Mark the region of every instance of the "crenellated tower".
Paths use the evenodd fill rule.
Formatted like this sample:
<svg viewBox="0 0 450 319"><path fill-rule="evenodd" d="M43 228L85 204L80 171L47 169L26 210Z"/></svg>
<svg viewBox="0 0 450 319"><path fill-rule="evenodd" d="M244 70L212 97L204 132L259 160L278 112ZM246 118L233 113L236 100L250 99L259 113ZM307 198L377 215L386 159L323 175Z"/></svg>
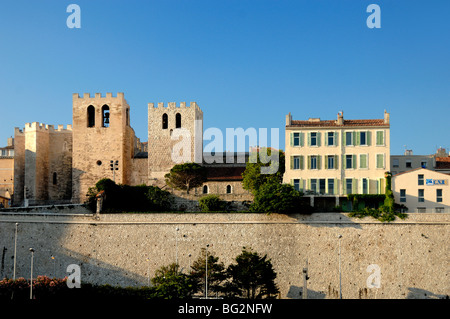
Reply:
<svg viewBox="0 0 450 319"><path fill-rule="evenodd" d="M148 168L149 184L154 185L161 186L165 185L164 176L176 164L183 162L191 162L202 163L203 149L203 113L196 102L192 102L187 106L185 102L181 102L178 106L175 102L169 102L166 107L163 103L148 103Z"/></svg>
<svg viewBox="0 0 450 319"><path fill-rule="evenodd" d="M103 178L114 179L117 184L128 184L131 177L131 162L134 154L135 136L134 131L130 125L130 107L124 97L124 93L117 93L117 97L108 92L104 97L99 92L92 96L86 92L81 98L76 92L73 96L73 146L72 177L73 183L72 188L73 192L72 197L72 202L84 202L89 187L93 187L97 181ZM111 171L110 161L118 164Z"/></svg>

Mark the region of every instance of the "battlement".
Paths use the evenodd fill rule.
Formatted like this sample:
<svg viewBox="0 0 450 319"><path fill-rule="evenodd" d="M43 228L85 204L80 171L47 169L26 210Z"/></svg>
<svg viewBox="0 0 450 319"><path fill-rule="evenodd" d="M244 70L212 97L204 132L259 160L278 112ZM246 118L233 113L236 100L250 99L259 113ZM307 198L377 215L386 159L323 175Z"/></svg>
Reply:
<svg viewBox="0 0 450 319"><path fill-rule="evenodd" d="M54 125L49 125L42 123L37 122L33 122L31 123L26 123L24 128L23 130L19 128L15 127L15 134L22 134L25 132L35 131L46 132L60 132L64 133L68 132L72 132L72 125L70 124L65 128L64 129L64 125L57 125L57 128L54 127Z"/></svg>
<svg viewBox="0 0 450 319"><path fill-rule="evenodd" d="M95 93L92 97L90 93L84 93L82 97L81 97L79 93L73 93L73 100L82 99L104 99L117 98L124 99L124 93L122 92L118 92L116 96L113 96L113 94L109 92L107 92L105 96L100 93Z"/></svg>
<svg viewBox="0 0 450 319"><path fill-rule="evenodd" d="M148 105L149 111L154 110L158 110L162 111L165 110L182 109L186 109L191 108L195 109L200 112L202 112L200 108L196 102L191 102L188 106L186 102L180 102L177 106L177 102L168 102L166 106L164 102L158 102L157 104L153 103L148 103Z"/></svg>

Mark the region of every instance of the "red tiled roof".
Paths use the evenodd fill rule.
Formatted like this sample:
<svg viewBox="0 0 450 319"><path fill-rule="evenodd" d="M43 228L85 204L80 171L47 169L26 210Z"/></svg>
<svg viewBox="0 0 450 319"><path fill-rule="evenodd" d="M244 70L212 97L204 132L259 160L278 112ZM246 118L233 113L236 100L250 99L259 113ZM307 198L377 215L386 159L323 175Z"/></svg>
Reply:
<svg viewBox="0 0 450 319"><path fill-rule="evenodd" d="M357 120L344 120L342 125L338 125L336 120L322 120L318 121L312 120L313 121L308 120L304 121L305 120L292 120L291 125L287 125L287 127L336 127L349 126L353 127L358 126L389 126L389 124L385 123L383 119L361 119Z"/></svg>
<svg viewBox="0 0 450 319"><path fill-rule="evenodd" d="M436 169L450 169L450 156L448 157L436 157Z"/></svg>
<svg viewBox="0 0 450 319"><path fill-rule="evenodd" d="M246 167L207 167L207 181L242 181L242 173L244 172L245 168Z"/></svg>

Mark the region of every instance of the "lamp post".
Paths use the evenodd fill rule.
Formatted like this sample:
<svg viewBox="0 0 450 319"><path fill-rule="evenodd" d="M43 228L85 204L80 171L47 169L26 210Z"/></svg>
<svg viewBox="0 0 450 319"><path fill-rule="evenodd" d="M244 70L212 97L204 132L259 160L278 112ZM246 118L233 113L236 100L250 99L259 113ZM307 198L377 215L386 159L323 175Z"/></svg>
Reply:
<svg viewBox="0 0 450 319"><path fill-rule="evenodd" d="M31 248L29 250L31 253L31 262L30 281L30 299L32 299L33 294L32 289L33 291L33 264L34 250L35 249Z"/></svg>
<svg viewBox="0 0 450 319"><path fill-rule="evenodd" d="M176 247L176 263L178 266L178 233L179 229L177 226L175 231Z"/></svg>
<svg viewBox="0 0 450 319"><path fill-rule="evenodd" d="M338 253L339 261L339 299L342 299L342 292L341 275L341 241L342 235L339 235L338 237L339 249Z"/></svg>
<svg viewBox="0 0 450 319"><path fill-rule="evenodd" d="M208 250L209 244L207 244L206 247L206 258L205 263L206 261L205 272L205 299L209 298L208 297Z"/></svg>
<svg viewBox="0 0 450 319"><path fill-rule="evenodd" d="M147 258L146 260L148 263L147 278L148 276L147 280L148 278L148 285L146 286L150 286L150 272L149 274L150 266L150 258Z"/></svg>
<svg viewBox="0 0 450 319"><path fill-rule="evenodd" d="M13 277L14 281L16 278L16 262L17 256L16 258L17 244L17 239L18 225L20 224L16 223L15 224L15 233L14 250L14 260Z"/></svg>

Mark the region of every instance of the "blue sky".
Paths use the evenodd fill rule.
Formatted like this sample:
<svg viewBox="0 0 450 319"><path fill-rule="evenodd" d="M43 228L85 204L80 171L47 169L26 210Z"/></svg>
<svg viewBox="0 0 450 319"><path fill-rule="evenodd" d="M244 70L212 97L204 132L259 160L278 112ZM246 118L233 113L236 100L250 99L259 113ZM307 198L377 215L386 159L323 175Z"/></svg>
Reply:
<svg viewBox="0 0 450 319"><path fill-rule="evenodd" d="M0 8L0 145L6 145L6 138L14 135L14 128L35 121L55 125L72 123L72 93L123 92L131 108L131 125L142 140L147 141L147 103L197 101L204 113L204 128L217 127L225 132L226 127L280 128L280 148L284 148L285 115L289 112L298 120L316 117L334 120L341 109L347 119L382 118L385 109L391 113L391 154L402 154L406 146L417 154L432 154L440 146L450 148L450 1L308 0L190 0L126 1L80 0L26 1L2 1ZM81 29L68 29L66 7L73 2L81 7ZM381 29L368 29L366 7L373 2L381 7Z"/></svg>

